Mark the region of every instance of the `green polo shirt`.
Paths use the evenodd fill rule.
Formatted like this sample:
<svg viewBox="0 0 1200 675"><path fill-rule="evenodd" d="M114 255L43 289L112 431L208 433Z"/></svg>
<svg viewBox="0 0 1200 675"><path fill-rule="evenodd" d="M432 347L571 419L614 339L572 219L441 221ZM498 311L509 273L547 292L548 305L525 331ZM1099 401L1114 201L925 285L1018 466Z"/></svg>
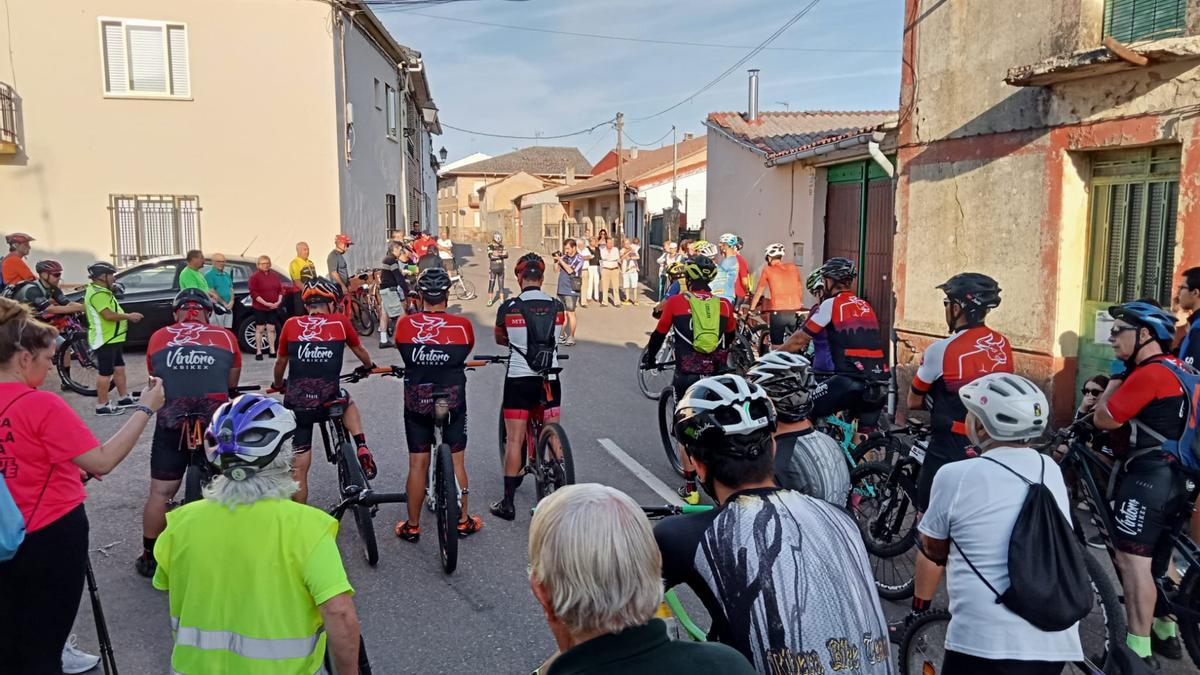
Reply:
<svg viewBox="0 0 1200 675"><path fill-rule="evenodd" d="M179 289L196 288L206 292L209 290L209 284L202 273L187 266L186 266L179 272Z"/></svg>
<svg viewBox="0 0 1200 675"><path fill-rule="evenodd" d="M648 623L613 634L604 635L587 641L570 649L555 660L544 675L598 675L618 672L622 675L756 675L756 671L739 652L728 646L716 643L703 643L669 639L664 621L652 618Z"/></svg>

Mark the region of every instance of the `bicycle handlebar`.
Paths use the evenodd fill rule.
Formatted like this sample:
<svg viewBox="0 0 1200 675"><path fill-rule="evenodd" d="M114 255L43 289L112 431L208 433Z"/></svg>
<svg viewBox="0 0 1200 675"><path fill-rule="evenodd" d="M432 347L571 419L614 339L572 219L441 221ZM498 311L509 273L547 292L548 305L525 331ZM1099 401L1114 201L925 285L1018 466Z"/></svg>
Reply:
<svg viewBox="0 0 1200 675"><path fill-rule="evenodd" d="M677 363L676 361L669 361L667 362L657 363L652 366L647 367L639 365L640 370L656 370L660 371L670 367L675 367Z"/></svg>
<svg viewBox="0 0 1200 675"><path fill-rule="evenodd" d="M475 360L490 363L506 363L510 360L511 356L483 355L478 354L471 357ZM558 354L556 359L563 360L569 360L571 355Z"/></svg>
<svg viewBox="0 0 1200 675"><path fill-rule="evenodd" d="M375 492L368 489L343 499L337 504L329 509L328 513L332 516L339 519L344 512L353 505L374 506L385 503L406 503L408 498L407 493L389 493Z"/></svg>
<svg viewBox="0 0 1200 675"><path fill-rule="evenodd" d="M640 507L648 518L662 518L677 515L704 512L715 508L710 505L692 505L686 504L680 505L642 506Z"/></svg>
<svg viewBox="0 0 1200 675"><path fill-rule="evenodd" d="M339 379L344 382L353 383L360 381L371 375L380 375L398 377L403 377L404 373L404 369L400 366L396 365L391 365L387 366L377 366L365 374L360 374L357 370L340 376Z"/></svg>
<svg viewBox="0 0 1200 675"><path fill-rule="evenodd" d="M229 389L230 394L244 393L256 391L260 391L262 389L261 385L239 385Z"/></svg>

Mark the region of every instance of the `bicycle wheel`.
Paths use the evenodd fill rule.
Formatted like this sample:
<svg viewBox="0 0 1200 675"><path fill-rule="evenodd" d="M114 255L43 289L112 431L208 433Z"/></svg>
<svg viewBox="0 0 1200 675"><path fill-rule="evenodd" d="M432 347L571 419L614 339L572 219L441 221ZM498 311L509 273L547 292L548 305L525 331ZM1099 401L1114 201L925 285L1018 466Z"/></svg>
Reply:
<svg viewBox="0 0 1200 675"><path fill-rule="evenodd" d="M648 370L641 368L641 361L639 358L637 376L640 389L645 397L652 400L658 399L659 394L664 387L670 384L673 378L674 366L669 366L659 369L652 369ZM656 363L667 363L673 359L673 348L668 344L664 344L660 349L656 357ZM645 354L644 348L641 354Z"/></svg>
<svg viewBox="0 0 1200 675"><path fill-rule="evenodd" d="M457 299L466 301L477 297L475 285L469 280L460 277L458 281L454 286Z"/></svg>
<svg viewBox="0 0 1200 675"><path fill-rule="evenodd" d="M536 496L539 501L563 486L575 483L575 473L570 445L563 428L558 423L550 423L545 425L538 440L536 456L539 464L535 484ZM560 447L561 459L555 456L554 445Z"/></svg>
<svg viewBox="0 0 1200 675"><path fill-rule="evenodd" d="M887 558L896 556L907 551L914 546L916 538L916 509L912 498L899 482L890 479L895 467L879 462L870 462L857 466L851 473L851 491L848 505L860 527L868 553Z"/></svg>
<svg viewBox="0 0 1200 675"><path fill-rule="evenodd" d="M771 351L770 334L768 325L758 325L749 330L751 349L757 358Z"/></svg>
<svg viewBox="0 0 1200 675"><path fill-rule="evenodd" d="M86 338L83 334L77 334L59 345L54 355L55 367L63 385L70 390L85 396L95 396L98 371ZM110 389L115 386L115 381L110 379Z"/></svg>
<svg viewBox="0 0 1200 675"><path fill-rule="evenodd" d="M503 473L505 464L506 444L507 434L504 416L503 415L503 409L501 409L499 417L498 430L498 446L501 469Z"/></svg>
<svg viewBox="0 0 1200 675"><path fill-rule="evenodd" d="M1125 639L1127 628L1125 611L1112 578L1105 570L1103 565L1089 552L1084 552L1084 560L1095 598L1095 603L1090 613L1080 621L1078 628L1084 656L1091 663L1100 665L1103 671L1112 673L1115 664L1111 658L1112 646Z"/></svg>
<svg viewBox="0 0 1200 675"><path fill-rule="evenodd" d="M1175 601L1194 612L1200 612L1200 569L1193 565L1186 573L1175 596ZM1181 637L1193 662L1200 667L1200 622L1179 620L1179 624Z"/></svg>
<svg viewBox="0 0 1200 675"><path fill-rule="evenodd" d="M191 503L202 498L202 489L205 482L207 482L201 466L197 461L193 460L186 467L183 504Z"/></svg>
<svg viewBox="0 0 1200 675"><path fill-rule="evenodd" d="M442 443L435 450L434 484L435 488L437 533L441 562L444 573L450 574L455 571L457 565L458 549L458 539L457 524L460 517L451 451L449 445Z"/></svg>
<svg viewBox="0 0 1200 675"><path fill-rule="evenodd" d="M873 435L855 446L851 452L851 458L855 466L867 462L880 462L890 465L894 462L900 448L900 440L891 436L881 436Z"/></svg>
<svg viewBox="0 0 1200 675"><path fill-rule="evenodd" d="M899 663L901 675L935 675L940 671L945 658L945 644L946 634L950 619L950 613L945 610L930 610L919 615L908 627L901 639L899 649Z"/></svg>
<svg viewBox="0 0 1200 675"><path fill-rule="evenodd" d="M362 545L365 558L369 566L377 565L379 555L377 542L373 524L372 508L361 504L356 504L351 507ZM362 488L369 486L366 477L358 460L355 449L351 443L344 443L341 448L339 463L339 478L345 494L345 488L352 485Z"/></svg>
<svg viewBox="0 0 1200 675"><path fill-rule="evenodd" d="M681 477L685 476L674 435L673 426L673 420L675 405L675 394L673 386L666 386L659 395L658 418L661 442L669 463L675 473Z"/></svg>

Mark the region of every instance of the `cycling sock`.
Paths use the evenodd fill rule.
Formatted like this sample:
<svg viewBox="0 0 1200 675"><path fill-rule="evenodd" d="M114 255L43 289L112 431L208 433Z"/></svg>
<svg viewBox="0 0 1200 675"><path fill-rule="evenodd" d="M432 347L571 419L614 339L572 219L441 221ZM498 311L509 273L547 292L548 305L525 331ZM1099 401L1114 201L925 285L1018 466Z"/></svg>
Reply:
<svg viewBox="0 0 1200 675"><path fill-rule="evenodd" d="M1154 618L1152 625L1152 629L1155 635L1160 639L1165 640L1171 638L1176 637L1178 632L1178 627L1176 622L1158 618Z"/></svg>
<svg viewBox="0 0 1200 675"><path fill-rule="evenodd" d="M515 491L521 482L521 476L504 476L504 503L511 505L514 500Z"/></svg>
<svg viewBox="0 0 1200 675"><path fill-rule="evenodd" d="M156 538L151 538L143 537L143 545L144 551L148 553L153 554L153 550L156 542Z"/></svg>
<svg viewBox="0 0 1200 675"><path fill-rule="evenodd" d="M357 434L352 437L355 442L357 447L365 447L366 445L365 434Z"/></svg>
<svg viewBox="0 0 1200 675"><path fill-rule="evenodd" d="M1128 632L1126 639L1126 645L1140 658L1144 658L1151 655L1151 641L1149 636L1137 636Z"/></svg>
<svg viewBox="0 0 1200 675"><path fill-rule="evenodd" d="M689 484L695 484L697 475L694 470L690 471L685 470L683 473L684 481Z"/></svg>
<svg viewBox="0 0 1200 675"><path fill-rule="evenodd" d="M912 613L918 613L926 611L931 607L931 600L920 599L914 595L911 604Z"/></svg>

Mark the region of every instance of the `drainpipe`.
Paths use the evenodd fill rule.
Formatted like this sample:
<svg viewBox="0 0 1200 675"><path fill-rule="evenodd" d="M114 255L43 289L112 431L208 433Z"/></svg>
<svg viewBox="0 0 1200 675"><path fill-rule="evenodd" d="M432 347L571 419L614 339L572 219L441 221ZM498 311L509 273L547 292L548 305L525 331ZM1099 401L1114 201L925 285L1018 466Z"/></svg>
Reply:
<svg viewBox="0 0 1200 675"><path fill-rule="evenodd" d="M868 151L870 155L875 161L884 171L890 178L894 178L895 174L895 168L891 161L883 154L877 141L872 138L868 143Z"/></svg>

